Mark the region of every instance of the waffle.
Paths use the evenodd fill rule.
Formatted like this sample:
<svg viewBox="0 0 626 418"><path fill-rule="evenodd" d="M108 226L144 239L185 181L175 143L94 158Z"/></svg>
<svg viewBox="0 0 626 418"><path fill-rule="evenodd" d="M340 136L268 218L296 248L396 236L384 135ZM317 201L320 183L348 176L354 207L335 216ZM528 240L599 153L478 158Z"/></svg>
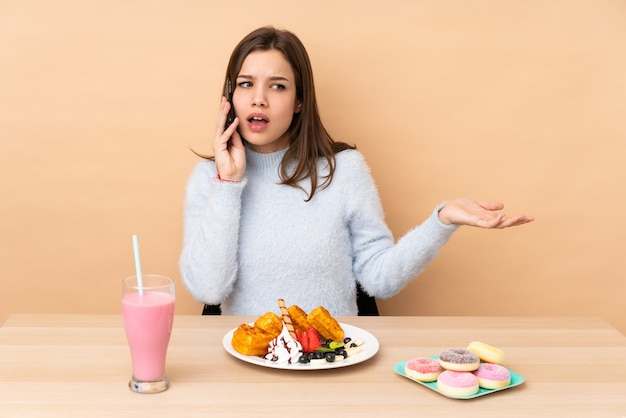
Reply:
<svg viewBox="0 0 626 418"><path fill-rule="evenodd" d="M344 337L344 332L337 320L333 318L329 312L322 306L318 306L309 313L307 318L309 325L316 329L321 336L326 339L331 339L334 341L343 341Z"/></svg>

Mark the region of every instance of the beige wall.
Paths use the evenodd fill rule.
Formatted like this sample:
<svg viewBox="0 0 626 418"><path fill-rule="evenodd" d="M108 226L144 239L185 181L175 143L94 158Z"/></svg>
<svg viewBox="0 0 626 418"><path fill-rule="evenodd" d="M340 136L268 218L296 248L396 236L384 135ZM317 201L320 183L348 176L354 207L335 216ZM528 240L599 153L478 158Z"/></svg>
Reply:
<svg viewBox="0 0 626 418"><path fill-rule="evenodd" d="M119 312L120 279L134 273L131 234L139 234L144 271L172 275L179 283L178 313L200 313L200 305L190 298L180 283L177 261L181 245L181 210L185 181L197 159L188 148L209 152L220 88L228 54L240 38L255 27L270 23L295 31L307 46L313 61L323 119L336 139L356 143L368 159L378 184L390 226L397 237L422 220L440 200L460 196L503 200L511 213L524 212L536 215L537 222L519 229L500 231L461 229L422 276L394 298L379 303L383 314L438 315L600 315L626 333L626 258L622 255L626 205L624 177L626 78L626 4L623 0L439 1L322 1L310 2L207 1L4 0L0 2L0 263L2 278L0 321L12 312Z"/></svg>

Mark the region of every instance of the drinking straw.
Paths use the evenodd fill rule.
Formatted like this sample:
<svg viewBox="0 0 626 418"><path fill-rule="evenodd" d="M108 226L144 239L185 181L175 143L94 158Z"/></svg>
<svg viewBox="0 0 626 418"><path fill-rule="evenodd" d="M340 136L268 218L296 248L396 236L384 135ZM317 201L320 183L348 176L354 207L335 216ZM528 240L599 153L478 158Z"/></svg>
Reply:
<svg viewBox="0 0 626 418"><path fill-rule="evenodd" d="M137 235L132 235L133 242L134 254L136 273L138 288L138 292L140 296L143 296L143 286L140 260L138 240Z"/></svg>

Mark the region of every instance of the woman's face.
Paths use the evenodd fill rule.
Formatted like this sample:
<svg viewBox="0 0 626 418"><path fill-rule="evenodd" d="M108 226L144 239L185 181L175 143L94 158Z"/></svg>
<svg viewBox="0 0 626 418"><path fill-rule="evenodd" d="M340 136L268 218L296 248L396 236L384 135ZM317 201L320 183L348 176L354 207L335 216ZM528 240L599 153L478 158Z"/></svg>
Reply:
<svg viewBox="0 0 626 418"><path fill-rule="evenodd" d="M291 123L294 114L300 111L301 104L296 98L296 88L294 74L290 64L278 50L268 50L266 51L254 51L245 58L236 80L233 95L233 103L236 115L240 120L238 131L247 142L249 147L256 152L267 153L277 151L288 147L290 141L287 131Z"/></svg>

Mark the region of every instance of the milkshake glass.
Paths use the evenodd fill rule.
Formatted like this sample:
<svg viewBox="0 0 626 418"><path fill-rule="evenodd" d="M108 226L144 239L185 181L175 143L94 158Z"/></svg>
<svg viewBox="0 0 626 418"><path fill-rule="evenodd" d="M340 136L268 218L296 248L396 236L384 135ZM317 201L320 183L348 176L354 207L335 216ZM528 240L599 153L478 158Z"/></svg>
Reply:
<svg viewBox="0 0 626 418"><path fill-rule="evenodd" d="M156 393L164 391L170 387L165 371L166 355L172 329L174 315L175 295L174 283L171 278L159 275L143 275L140 288L136 276L130 276L123 280L122 307L124 326L131 354L132 366L132 376L129 382L130 389L139 393Z"/></svg>

